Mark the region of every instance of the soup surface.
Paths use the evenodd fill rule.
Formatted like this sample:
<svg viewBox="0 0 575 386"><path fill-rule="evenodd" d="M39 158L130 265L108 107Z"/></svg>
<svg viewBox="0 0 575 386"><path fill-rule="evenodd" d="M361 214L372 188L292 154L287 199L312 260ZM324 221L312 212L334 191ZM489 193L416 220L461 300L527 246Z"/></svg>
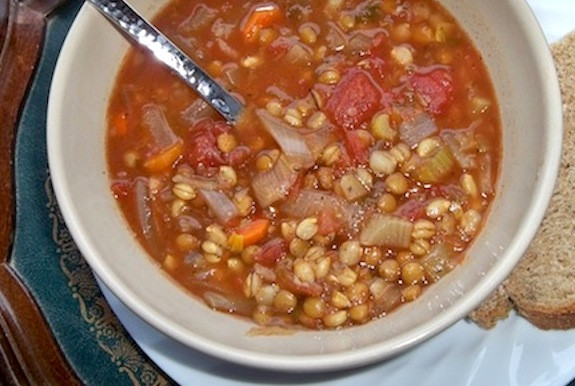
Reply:
<svg viewBox="0 0 575 386"><path fill-rule="evenodd" d="M419 297L426 286L439 280L463 261L464 253L480 229L493 196L501 155L501 127L493 88L479 53L454 19L433 0L280 0L269 2L212 0L208 2L174 0L154 19L157 26L217 80L244 102L247 110L239 123L229 126L186 85L146 53L132 49L125 59L110 101L107 152L113 194L139 241L169 275L216 310L247 316L262 325L301 326L315 329L336 328L365 323Z"/></svg>

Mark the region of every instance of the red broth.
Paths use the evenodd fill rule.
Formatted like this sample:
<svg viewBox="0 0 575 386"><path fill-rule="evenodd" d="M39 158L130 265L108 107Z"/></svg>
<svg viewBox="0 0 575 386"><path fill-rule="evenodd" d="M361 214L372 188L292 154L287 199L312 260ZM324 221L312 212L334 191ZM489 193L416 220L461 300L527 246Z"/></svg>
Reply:
<svg viewBox="0 0 575 386"><path fill-rule="evenodd" d="M216 79L245 103L246 112L240 123L230 126L177 78L147 54L132 48L122 65L109 105L107 149L112 191L133 232L145 248L175 280L216 310L250 317L258 324L330 329L360 324L384 316L403 303L417 299L425 288L439 280L464 260L465 252L482 227L494 194L501 156L501 124L493 87L481 56L457 22L435 1L384 0L376 1L343 0L254 2L200 1L177 0L170 3L155 19L155 24Z"/></svg>

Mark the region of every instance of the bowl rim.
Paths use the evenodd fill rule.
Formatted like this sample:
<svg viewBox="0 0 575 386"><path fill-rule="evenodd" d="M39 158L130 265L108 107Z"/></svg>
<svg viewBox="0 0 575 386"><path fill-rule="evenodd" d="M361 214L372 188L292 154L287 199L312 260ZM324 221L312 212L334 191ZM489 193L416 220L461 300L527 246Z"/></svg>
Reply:
<svg viewBox="0 0 575 386"><path fill-rule="evenodd" d="M67 58L60 54L53 77L48 106L47 133L48 157L54 190L64 219L74 240L97 276L118 298L122 303L155 328L182 343L206 353L235 363L264 369L300 372L338 370L366 365L395 355L439 333L463 317L484 299L507 277L526 250L537 231L553 194L560 163L562 136L562 109L559 85L556 77L545 83L543 89L547 115L545 119L549 127L545 152L547 156L539 169L540 179L524 220L505 252L506 257L495 263L488 277L470 291L470 295L459 300L450 306L450 312L437 315L429 321L388 341L352 351L305 356L285 355L272 355L234 348L217 343L196 334L190 335L190 331L183 330L164 315L158 314L145 303L139 300L140 296L123 287L100 262L101 258L94 247L81 231L82 226L71 204L72 198L62 171L64 166L58 155L61 151L61 139L58 135L60 122L56 101L60 99L63 91L54 85L62 84L67 74L64 70ZM529 6L523 1L508 3L522 23L539 28L530 28L527 32L527 38L538 52L545 53L540 59L538 72L554 70L555 66L543 34ZM74 33L90 5L84 3L60 51L65 53L67 48L78 35Z"/></svg>

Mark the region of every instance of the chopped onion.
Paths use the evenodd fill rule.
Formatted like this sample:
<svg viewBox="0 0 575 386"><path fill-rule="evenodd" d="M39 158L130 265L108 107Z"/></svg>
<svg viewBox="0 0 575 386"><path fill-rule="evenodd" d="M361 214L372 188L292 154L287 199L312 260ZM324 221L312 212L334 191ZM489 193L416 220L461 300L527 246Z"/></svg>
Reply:
<svg viewBox="0 0 575 386"><path fill-rule="evenodd" d="M281 155L270 170L256 174L252 180L252 189L260 206L265 208L287 196L291 187L295 182L298 176L298 171L288 160L285 155Z"/></svg>
<svg viewBox="0 0 575 386"><path fill-rule="evenodd" d="M187 232L185 233L201 230L203 227L199 220L196 218L192 216L188 215L180 215L177 219L177 223L181 232Z"/></svg>
<svg viewBox="0 0 575 386"><path fill-rule="evenodd" d="M311 153L314 160L317 160L321 155L326 146L336 141L336 137L333 128L333 126L326 121L324 125L318 129L313 130L311 129L301 129L297 130L303 137Z"/></svg>
<svg viewBox="0 0 575 386"><path fill-rule="evenodd" d="M454 268L455 264L453 260L454 254L449 244L443 243L433 244L430 250L420 261L426 273L426 277L434 282L437 281Z"/></svg>
<svg viewBox="0 0 575 386"><path fill-rule="evenodd" d="M340 51L345 48L346 44L345 34L333 23L329 23L330 27L328 32L326 36L326 41L329 48L334 51Z"/></svg>
<svg viewBox="0 0 575 386"><path fill-rule="evenodd" d="M252 306L247 299L241 298L238 296L233 296L233 297L229 294L224 294L213 291L207 291L203 293L203 298L207 305L212 308L221 311L229 313L236 313L244 315L251 315Z"/></svg>
<svg viewBox="0 0 575 386"><path fill-rule="evenodd" d="M492 167L493 169L493 162L491 156L486 153L480 156L479 160L478 177L479 175L478 182L480 192L484 194L490 195L494 193L493 178Z"/></svg>
<svg viewBox="0 0 575 386"><path fill-rule="evenodd" d="M303 136L288 124L263 109L258 109L256 112L266 130L275 140L279 145L284 153L289 157L291 161L304 167L309 167L313 165L314 159L312 154Z"/></svg>
<svg viewBox="0 0 575 386"><path fill-rule="evenodd" d="M239 210L230 198L224 193L218 190L201 189L199 193L215 216L218 221L223 225L227 225L232 220L240 216Z"/></svg>
<svg viewBox="0 0 575 386"><path fill-rule="evenodd" d="M153 139L154 143L154 148L158 150L167 149L177 144L181 139L175 135L166 118L160 106L152 103L142 106L143 122Z"/></svg>
<svg viewBox="0 0 575 386"><path fill-rule="evenodd" d="M295 44L291 46L285 55L282 60L286 61L292 65L306 65L310 63L312 59L312 55L310 49L301 44Z"/></svg>
<svg viewBox="0 0 575 386"><path fill-rule="evenodd" d="M475 156L479 144L475 135L475 129L480 123L480 121L476 121L467 128L461 129L445 129L440 132L440 137L449 147L453 155L462 169L469 169L477 167L476 157Z"/></svg>
<svg viewBox="0 0 575 386"><path fill-rule="evenodd" d="M409 248L413 226L412 222L400 217L384 214L374 214L369 220L367 224L361 232L359 239L361 244L368 246L379 246L403 248Z"/></svg>
<svg viewBox="0 0 575 386"><path fill-rule="evenodd" d="M171 179L175 183L185 183L197 189L216 190L222 187L221 182L215 177L206 177L193 174L187 175L189 174L178 173Z"/></svg>
<svg viewBox="0 0 575 386"><path fill-rule="evenodd" d="M202 119L208 118L215 117L217 113L209 104L202 99L198 98L193 102L184 110L182 111L180 115L186 122L192 126L196 126Z"/></svg>
<svg viewBox="0 0 575 386"><path fill-rule="evenodd" d="M295 196L286 201L281 207L282 212L288 216L297 219L301 219L316 216L320 213L329 210L342 222L343 226L349 230L354 229L359 220L360 208L355 204L349 204L343 199L331 193L327 192L308 189L304 189Z"/></svg>
<svg viewBox="0 0 575 386"><path fill-rule="evenodd" d="M358 32L351 38L348 47L351 51L356 52L364 52L368 50L372 47L373 42L373 38L363 33Z"/></svg>
<svg viewBox="0 0 575 386"><path fill-rule="evenodd" d="M400 137L401 141L412 147L420 143L424 139L429 137L437 133L438 129L435 123L430 116L422 112L411 120L404 121L399 128Z"/></svg>
<svg viewBox="0 0 575 386"><path fill-rule="evenodd" d="M391 311L395 308L401 304L402 296L401 292L397 284L393 283L386 283L383 289L379 295L373 299L373 310L376 315L383 315Z"/></svg>
<svg viewBox="0 0 575 386"><path fill-rule="evenodd" d="M141 230L146 240L151 241L157 238L157 236L151 222L152 211L149 203L150 199L150 195L148 181L145 177L140 177L135 179L133 187L135 195L135 204L138 223Z"/></svg>
<svg viewBox="0 0 575 386"><path fill-rule="evenodd" d="M230 59L237 60L240 56L240 54L234 49L229 45L226 42L226 41L220 38L216 38L215 40L218 47L222 53L226 55Z"/></svg>
<svg viewBox="0 0 575 386"><path fill-rule="evenodd" d="M184 21L180 24L179 28L185 32L196 31L206 26L214 21L217 15L217 10L206 6L202 4L198 4L193 10L191 15Z"/></svg>

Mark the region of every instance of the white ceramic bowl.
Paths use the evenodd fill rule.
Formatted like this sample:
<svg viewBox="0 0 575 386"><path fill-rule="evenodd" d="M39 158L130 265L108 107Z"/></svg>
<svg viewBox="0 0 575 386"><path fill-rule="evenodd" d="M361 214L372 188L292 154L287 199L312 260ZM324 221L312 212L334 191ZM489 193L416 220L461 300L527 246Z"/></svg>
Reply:
<svg viewBox="0 0 575 386"><path fill-rule="evenodd" d="M55 192L67 225L90 266L115 295L144 320L173 338L199 350L234 362L262 368L290 371L318 371L344 369L375 362L396 354L438 333L463 317L491 292L510 272L532 239L544 214L554 186L561 151L562 123L560 95L553 62L537 22L526 4L517 0L443 0L444 5L457 17L482 53L496 87L504 128L504 157L497 195L484 230L469 251L467 262L429 289L416 301L401 307L390 315L362 326L336 331L304 331L288 336L254 337L246 333L254 326L248 321L210 310L165 276L132 236L110 192L105 155L105 140L107 103L121 60L129 45L119 33L88 4L83 6L64 44L53 79L48 112L48 144L49 160ZM132 0L133 5L145 15L152 15L165 1Z"/></svg>

